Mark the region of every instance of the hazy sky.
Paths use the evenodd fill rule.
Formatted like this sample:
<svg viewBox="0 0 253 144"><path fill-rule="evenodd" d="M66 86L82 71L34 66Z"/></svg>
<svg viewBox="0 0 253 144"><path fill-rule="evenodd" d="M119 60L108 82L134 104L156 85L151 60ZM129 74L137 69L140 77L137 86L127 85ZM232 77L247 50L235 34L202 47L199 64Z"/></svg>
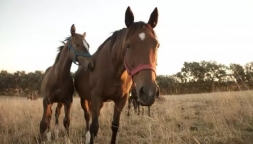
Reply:
<svg viewBox="0 0 253 144"><path fill-rule="evenodd" d="M53 64L57 53L57 47L61 45L60 41L70 34L70 26L75 23L77 33L87 32L86 40L90 45L90 52L93 54L101 43L114 31L125 27L124 18L127 6L130 6L135 16L135 21L142 21L147 22L152 11L157 7L159 12L159 17L157 26L155 30L161 45L158 52L158 61L157 74L173 74L181 70L184 62L199 61L204 60L208 61L213 60L223 64L237 63L242 64L253 61L253 0L156 0L158 1L150 0L113 0L74 0L70 1L62 0L42 0L38 1L32 0L1 0L0 5L0 68L12 72L19 70L31 71L44 70ZM78 68L73 64L71 69L73 72Z"/></svg>

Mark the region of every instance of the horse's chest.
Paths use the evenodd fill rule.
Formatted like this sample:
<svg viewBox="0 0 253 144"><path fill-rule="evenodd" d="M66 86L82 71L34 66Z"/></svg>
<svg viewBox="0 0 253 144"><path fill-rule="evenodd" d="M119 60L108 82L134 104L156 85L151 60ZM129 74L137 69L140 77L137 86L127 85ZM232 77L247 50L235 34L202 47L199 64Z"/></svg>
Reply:
<svg viewBox="0 0 253 144"><path fill-rule="evenodd" d="M103 94L102 92L103 97L103 101L114 100L114 99L118 99L124 95L122 89L120 87L114 86L112 87L104 87Z"/></svg>
<svg viewBox="0 0 253 144"><path fill-rule="evenodd" d="M67 95L71 95L73 93L73 89L69 87L59 86L61 87L56 88L54 91L54 95L60 96L60 95L64 96Z"/></svg>
<svg viewBox="0 0 253 144"><path fill-rule="evenodd" d="M128 77L127 73L122 74L122 76L116 76L108 74L109 75L101 75L99 78L96 74L95 76L96 73L92 73L90 76L90 81L91 91L99 92L97 93L102 96L103 101L113 100L117 100L125 96L128 94L131 83L131 79Z"/></svg>
<svg viewBox="0 0 253 144"><path fill-rule="evenodd" d="M74 91L74 87L73 83L61 82L63 83L56 83L49 88L48 90L49 90L48 94L49 94L53 101L59 101L57 102L64 101L65 101L72 98Z"/></svg>
<svg viewBox="0 0 253 144"><path fill-rule="evenodd" d="M103 93L104 101L111 100L116 100L121 98L127 94L128 92L123 86L122 88L122 84L113 83L110 85L108 85L103 88Z"/></svg>

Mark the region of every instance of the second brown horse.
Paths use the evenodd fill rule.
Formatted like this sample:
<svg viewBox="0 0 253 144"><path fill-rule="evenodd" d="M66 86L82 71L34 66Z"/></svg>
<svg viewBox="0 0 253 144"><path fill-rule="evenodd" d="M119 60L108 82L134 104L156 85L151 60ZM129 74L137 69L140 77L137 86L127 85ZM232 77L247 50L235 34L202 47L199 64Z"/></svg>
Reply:
<svg viewBox="0 0 253 144"><path fill-rule="evenodd" d="M112 125L111 127L112 131L111 144L115 144L120 121L120 115L127 101L129 91L133 81L135 82L139 101L143 106L150 106L155 102L155 98L158 97L158 86L156 82L156 74L157 52L159 46L159 42L153 29L156 27L158 19L158 11L156 7L151 14L148 23L140 22L134 22L134 16L129 6L125 13L125 24L127 28L124 28L114 32L98 49L93 56L95 68L93 72L85 72L82 67L79 67L75 75L74 81L76 90L81 98L81 105L84 111L84 115L86 122L87 129L86 138L86 143L93 144L99 129L99 118L100 110L104 102L111 100L115 103ZM92 123L89 125L91 114L92 112Z"/></svg>
<svg viewBox="0 0 253 144"><path fill-rule="evenodd" d="M70 31L72 35L66 39L67 43L64 43L64 46L59 47L59 52L53 65L46 70L41 86L41 94L44 98L43 99L43 115L40 124L40 136L42 142L47 137L48 141L51 141L50 123L52 112L51 108L54 102L58 102L55 114L56 118L56 139L58 135L58 119L62 105L64 105L65 116L63 122L66 129L68 135L69 135L70 115L70 109L72 104L74 89L74 85L73 80L70 73L70 69L72 64L72 62L76 63L76 61L85 68L92 70L93 68L93 62L90 54L88 50L89 46L85 39L86 33L82 35L75 33L75 27L73 24Z"/></svg>

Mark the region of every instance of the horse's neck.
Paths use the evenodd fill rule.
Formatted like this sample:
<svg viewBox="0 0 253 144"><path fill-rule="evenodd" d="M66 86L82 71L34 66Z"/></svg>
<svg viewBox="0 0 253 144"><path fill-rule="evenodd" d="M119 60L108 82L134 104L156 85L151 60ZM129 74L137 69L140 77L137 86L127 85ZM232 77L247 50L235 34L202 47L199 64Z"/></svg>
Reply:
<svg viewBox="0 0 253 144"><path fill-rule="evenodd" d="M70 71L72 63L72 62L68 55L69 53L68 48L67 50L67 46L63 46L65 47L63 48L58 61L55 65L56 67L55 71L56 70L57 75L59 75L59 78L65 78L65 77L70 75Z"/></svg>
<svg viewBox="0 0 253 144"><path fill-rule="evenodd" d="M111 63L114 68L117 72L117 75L121 76L125 70L124 63L124 50L122 45L123 39L122 37L121 40L117 40L111 49L111 52L110 57Z"/></svg>

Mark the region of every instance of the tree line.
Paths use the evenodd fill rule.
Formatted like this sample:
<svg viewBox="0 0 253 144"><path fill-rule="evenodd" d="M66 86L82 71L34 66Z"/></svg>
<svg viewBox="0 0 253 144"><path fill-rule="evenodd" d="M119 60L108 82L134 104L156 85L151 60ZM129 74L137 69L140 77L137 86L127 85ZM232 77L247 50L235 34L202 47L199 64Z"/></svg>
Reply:
<svg viewBox="0 0 253 144"><path fill-rule="evenodd" d="M250 62L243 66L239 64L233 63L228 66L218 63L214 61L203 61L199 62L184 62L183 66L180 71L175 74L171 75L157 75L157 81L160 88L160 92L163 94L181 94L200 93L204 93L220 91L230 91L249 90L253 88L253 62ZM44 71L38 71L26 73L25 71L17 71L13 73L10 73L5 70L1 70L0 75L0 95L17 96L39 96L41 83L43 79L44 75ZM73 77L74 77L74 73L71 73Z"/></svg>

